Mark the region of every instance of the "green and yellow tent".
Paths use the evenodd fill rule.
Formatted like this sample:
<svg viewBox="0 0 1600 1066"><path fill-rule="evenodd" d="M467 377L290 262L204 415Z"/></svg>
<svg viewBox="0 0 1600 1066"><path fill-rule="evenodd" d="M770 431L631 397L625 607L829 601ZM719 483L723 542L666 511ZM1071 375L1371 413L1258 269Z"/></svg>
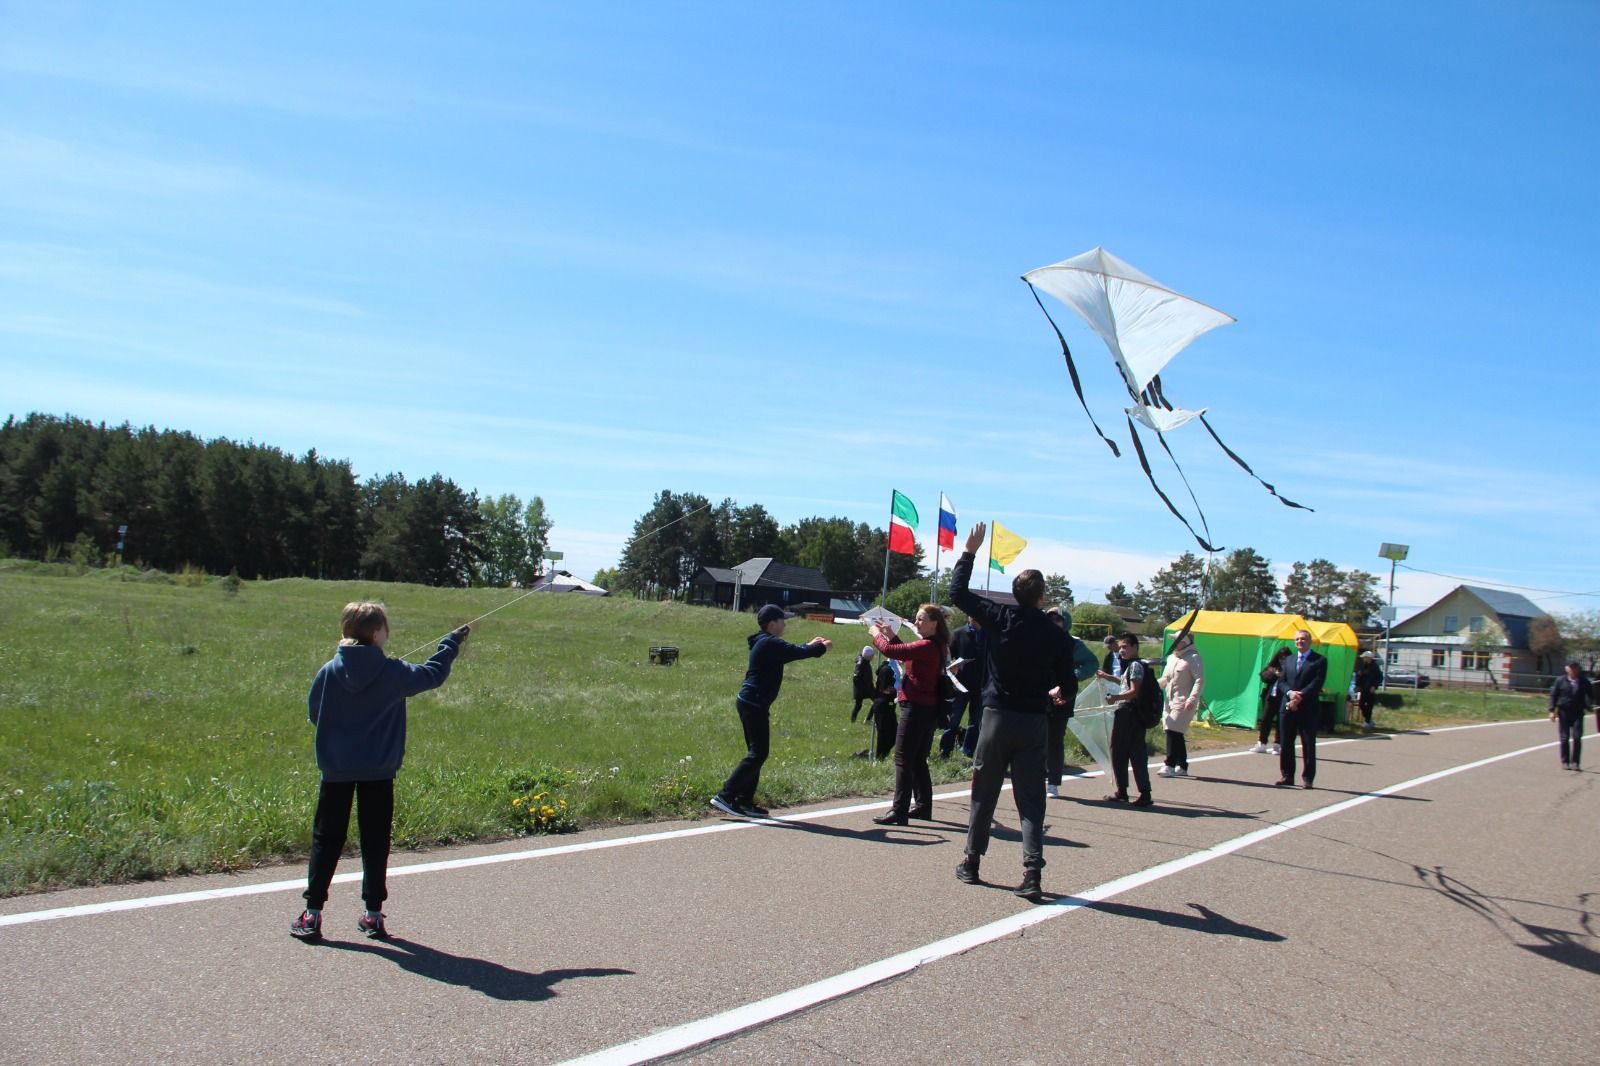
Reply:
<svg viewBox="0 0 1600 1066"><path fill-rule="evenodd" d="M1204 707L1215 722L1254 728L1260 704L1260 673L1278 647L1293 647L1294 633L1303 628L1312 633L1313 647L1330 661L1322 699L1333 702L1336 720L1343 720L1344 706L1360 645L1354 631L1348 624L1310 621L1298 614L1276 614L1212 611L1200 611L1185 615L1164 628L1164 651L1170 651L1172 640L1194 615L1192 634L1205 671Z"/></svg>

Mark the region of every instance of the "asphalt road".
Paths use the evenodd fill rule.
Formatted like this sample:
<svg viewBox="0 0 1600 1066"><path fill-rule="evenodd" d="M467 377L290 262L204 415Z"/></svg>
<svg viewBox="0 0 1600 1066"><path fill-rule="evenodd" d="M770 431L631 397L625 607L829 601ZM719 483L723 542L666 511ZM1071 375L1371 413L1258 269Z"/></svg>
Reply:
<svg viewBox="0 0 1600 1066"><path fill-rule="evenodd" d="M300 867L0 900L0 1063L554 1063L580 1057L623 1063L672 1056L704 1063L1326 1063L1596 1063L1600 1055L1593 1005L1600 983L1600 776L1559 769L1552 726L1542 721L1322 743L1317 790L1275 790L1276 758L1239 752L1194 759L1191 780L1157 780L1154 810L1100 804L1100 779L1071 780L1050 807L1044 906L1013 898L1021 856L1007 797L980 888L957 883L966 798L953 792L937 803L938 822L884 830L869 823L881 801L789 812L775 825L708 819L398 857L390 885L391 942L370 942L356 934L357 884L336 883L320 946L289 938L304 871Z"/></svg>

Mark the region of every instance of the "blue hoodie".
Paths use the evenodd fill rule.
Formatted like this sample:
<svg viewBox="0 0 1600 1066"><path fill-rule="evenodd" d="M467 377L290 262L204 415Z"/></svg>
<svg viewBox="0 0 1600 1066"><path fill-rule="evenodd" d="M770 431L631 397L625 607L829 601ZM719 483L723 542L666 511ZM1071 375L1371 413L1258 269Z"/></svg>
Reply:
<svg viewBox="0 0 1600 1066"><path fill-rule="evenodd" d="M453 633L441 639L438 650L425 664L417 665L386 656L381 648L370 645L341 645L314 678L308 698L308 718L316 726L315 745L317 763L325 782L392 780L403 762L406 736L406 697L438 687L445 682L459 650L459 640Z"/></svg>
<svg viewBox="0 0 1600 1066"><path fill-rule="evenodd" d="M739 703L764 711L768 710L777 697L781 685L784 665L789 662L823 655L827 649L821 644L795 645L763 630L748 637L750 649L747 671L737 698Z"/></svg>

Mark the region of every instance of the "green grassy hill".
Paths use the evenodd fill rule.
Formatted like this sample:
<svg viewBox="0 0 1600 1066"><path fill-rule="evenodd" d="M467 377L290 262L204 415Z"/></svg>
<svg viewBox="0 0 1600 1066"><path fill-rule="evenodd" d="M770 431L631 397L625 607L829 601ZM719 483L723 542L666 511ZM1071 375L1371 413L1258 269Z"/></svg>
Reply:
<svg viewBox="0 0 1600 1066"><path fill-rule="evenodd" d="M389 651L419 662L448 629L514 600L518 591L290 580L242 583L231 593L226 581L9 563L0 573L0 893L236 867L305 854L318 781L305 702L310 679L336 645L339 610L349 600L371 598L387 604L393 629ZM543 791L555 827L700 813L744 748L732 701L744 669L751 618L716 610L627 599L535 594L479 623L446 687L411 700L407 760L397 782L396 843L411 846L505 835L534 828L527 800ZM866 746L867 726L849 723L851 666L864 630L794 620L786 637L802 642L821 632L839 642L826 658L790 665L774 717L773 755L763 776L763 798L776 805L836 795L888 792L892 770L847 757ZM676 666L650 665L649 647L665 642L681 649ZM945 781L962 778L964 762L935 768Z"/></svg>

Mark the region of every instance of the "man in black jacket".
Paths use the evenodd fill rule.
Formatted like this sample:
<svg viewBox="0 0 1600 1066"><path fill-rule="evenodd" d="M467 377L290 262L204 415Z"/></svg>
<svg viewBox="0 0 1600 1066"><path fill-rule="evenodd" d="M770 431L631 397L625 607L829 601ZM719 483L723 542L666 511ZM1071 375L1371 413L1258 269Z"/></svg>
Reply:
<svg viewBox="0 0 1600 1066"><path fill-rule="evenodd" d="M1280 778L1275 784L1279 787L1293 786L1296 766L1294 739L1299 736L1304 760L1302 786L1307 789L1313 788L1316 766L1316 741L1319 724L1318 702L1326 679L1328 663L1325 657L1311 649L1312 637L1308 630L1300 629L1295 636L1296 653L1283 660L1280 690L1285 696L1280 714Z"/></svg>
<svg viewBox="0 0 1600 1066"><path fill-rule="evenodd" d="M1133 806L1150 807L1153 803L1148 763L1147 730L1158 723L1160 715L1161 695L1156 677L1139 656L1139 637L1132 633L1124 633L1118 638L1117 653L1122 666L1123 691L1107 698L1114 705L1111 750L1114 771L1115 791L1104 798L1109 802L1125 803L1129 801L1129 770L1131 765L1133 781L1140 794Z"/></svg>
<svg viewBox="0 0 1600 1066"><path fill-rule="evenodd" d="M1032 569L1019 573L1012 583L1017 607L996 604L969 590L976 550L984 543L986 524L974 525L951 575L950 593L953 604L982 623L987 677L982 696L983 711L974 756L968 833L964 859L955 874L964 883L979 884L979 862L987 849L994 810L1005 778L1009 771L1022 831L1024 877L1015 894L1036 903L1042 896L1044 793L1046 745L1046 712L1052 701L1052 694L1076 686L1070 637L1047 618L1042 609L1045 590L1042 573Z"/></svg>
<svg viewBox="0 0 1600 1066"><path fill-rule="evenodd" d="M1563 769L1580 770L1581 744L1584 727L1584 713L1591 701L1590 683L1582 674L1581 666L1576 662L1569 662L1565 669L1565 676L1557 680L1551 690L1549 698L1550 719L1558 723L1559 735L1559 753Z"/></svg>
<svg viewBox="0 0 1600 1066"><path fill-rule="evenodd" d="M747 746L747 753L709 803L726 814L744 817L764 817L769 813L754 802L762 766L768 757L770 740L770 708L779 693L785 663L805 658L819 657L831 649L831 641L819 635L803 646L781 640L787 624L783 608L768 603L756 615L760 630L748 638L750 650L746 674L736 700L736 705Z"/></svg>
<svg viewBox="0 0 1600 1066"><path fill-rule="evenodd" d="M970 616L968 621L952 634L950 653L952 660L964 661L954 673L966 691L955 691L946 730L940 738L940 758L949 758L959 740L963 754L970 758L974 752L981 722L982 708L981 694L986 680L986 662L984 658L981 620ZM960 727L964 713L968 721L964 732Z"/></svg>

